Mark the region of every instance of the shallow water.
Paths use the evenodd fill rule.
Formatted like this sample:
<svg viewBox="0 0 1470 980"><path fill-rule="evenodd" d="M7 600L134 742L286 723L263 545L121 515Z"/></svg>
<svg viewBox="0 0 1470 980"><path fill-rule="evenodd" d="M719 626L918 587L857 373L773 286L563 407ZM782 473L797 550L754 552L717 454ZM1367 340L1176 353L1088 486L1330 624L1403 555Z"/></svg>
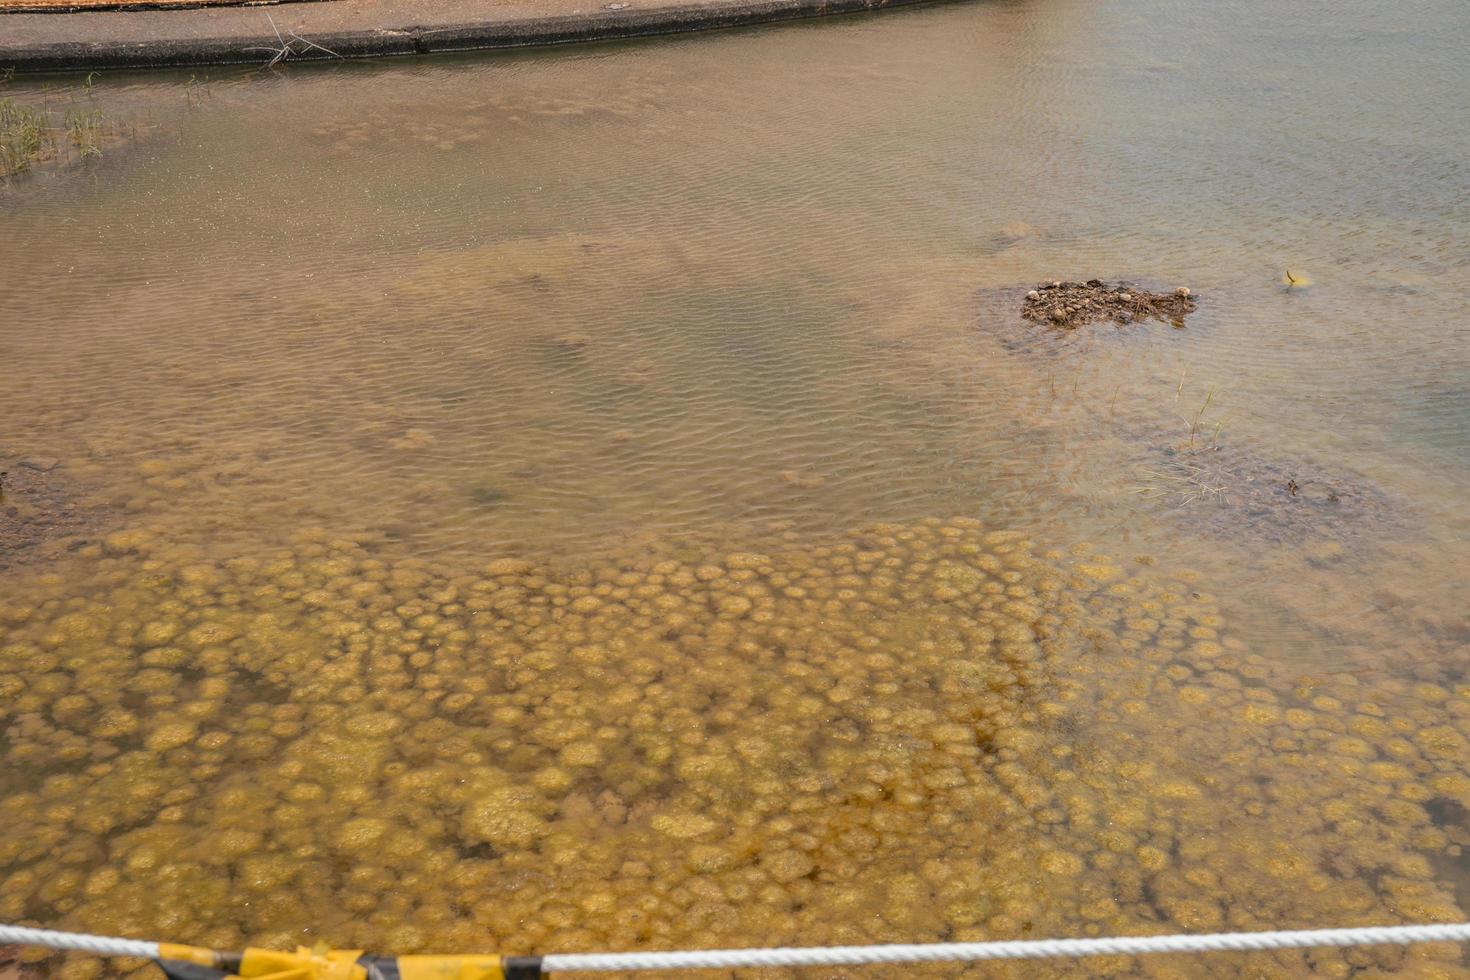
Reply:
<svg viewBox="0 0 1470 980"><path fill-rule="evenodd" d="M1241 1L1200 8L1131 0L1118 4L977 3L629 45L253 73L105 76L86 97L117 118L146 120L136 143L0 188L0 362L6 366L0 469L9 472L0 547L0 918L222 946L324 940L379 949L538 951L985 938L1464 919L1470 899L1465 485L1470 454L1470 266L1463 8L1444 2L1292 9ZM918 971L938 975L1322 975L1458 968L1461 950L1433 948ZM1020 320L1020 294L1040 280L1098 277L1195 290L1201 305L1181 329L1159 322L1058 333ZM7 84L18 100L75 96L70 80ZM101 967L78 958L41 969L82 978ZM1306 290L1281 285L1285 267L1311 277Z"/></svg>

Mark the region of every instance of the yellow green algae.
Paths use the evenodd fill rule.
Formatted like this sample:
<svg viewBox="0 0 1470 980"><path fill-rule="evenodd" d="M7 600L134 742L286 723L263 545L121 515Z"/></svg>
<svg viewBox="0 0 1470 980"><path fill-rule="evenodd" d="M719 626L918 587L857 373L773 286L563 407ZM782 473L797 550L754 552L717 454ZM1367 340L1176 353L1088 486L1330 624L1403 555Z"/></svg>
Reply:
<svg viewBox="0 0 1470 980"><path fill-rule="evenodd" d="M359 541L309 533L273 557L216 561L135 528L83 549L93 588L47 573L0 604L0 920L226 947L317 942L387 951L560 951L949 940L1455 921L1464 915L1440 869L1459 844L1431 815L1469 804L1470 685L1445 678L1293 674L1236 641L1203 586L1076 547L1063 555L968 520L927 520L817 538L773 530L765 552L650 548L576 565L506 557L473 568L375 554ZM1458 946L1424 946L918 969L933 976L1465 976ZM44 964L55 976L86 978L148 968L76 957Z"/></svg>

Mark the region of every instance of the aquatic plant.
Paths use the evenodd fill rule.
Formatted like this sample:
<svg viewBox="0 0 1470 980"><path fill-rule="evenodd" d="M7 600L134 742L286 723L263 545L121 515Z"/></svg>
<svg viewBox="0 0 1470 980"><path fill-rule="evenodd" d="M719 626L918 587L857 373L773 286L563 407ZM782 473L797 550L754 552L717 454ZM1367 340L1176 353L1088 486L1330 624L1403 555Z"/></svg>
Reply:
<svg viewBox="0 0 1470 980"><path fill-rule="evenodd" d="M1189 424L1189 447L1192 451L1195 447L1196 437L1200 429L1200 423L1219 389L1211 387L1205 399ZM1220 425L1218 421L1215 429L1216 443L1215 448L1218 448L1218 436L1220 429Z"/></svg>
<svg viewBox="0 0 1470 980"><path fill-rule="evenodd" d="M0 99L0 179L27 170L36 162L55 151L46 114L42 111L22 105L10 99Z"/></svg>
<svg viewBox="0 0 1470 980"><path fill-rule="evenodd" d="M103 117L100 110L82 110L68 109L64 115L66 128L72 143L81 157L101 157L99 136L103 123Z"/></svg>
<svg viewBox="0 0 1470 980"><path fill-rule="evenodd" d="M1133 488L1130 492L1148 497L1172 498L1185 505L1201 499L1222 500L1231 488L1229 468L1219 464L1220 436L1224 419L1216 419L1209 444L1198 443L1206 414L1220 389L1211 387L1197 410L1191 416L1179 415L1187 427L1189 441L1180 447L1163 447L1164 451L1175 456L1169 472L1150 467L1141 471L1155 482ZM1181 400L1188 368L1186 364L1181 371L1174 398L1176 404Z"/></svg>
<svg viewBox="0 0 1470 980"><path fill-rule="evenodd" d="M198 108L208 96L207 84L209 79L207 73L202 80L197 75L191 75L185 84L184 89L186 104L191 108Z"/></svg>
<svg viewBox="0 0 1470 980"><path fill-rule="evenodd" d="M100 109L65 108L58 119L55 111L46 105L39 107L27 106L10 99L0 100L0 180L21 173L42 162L100 157L106 141L136 136L136 130L123 130L109 121ZM66 134L64 139L58 138L58 134Z"/></svg>

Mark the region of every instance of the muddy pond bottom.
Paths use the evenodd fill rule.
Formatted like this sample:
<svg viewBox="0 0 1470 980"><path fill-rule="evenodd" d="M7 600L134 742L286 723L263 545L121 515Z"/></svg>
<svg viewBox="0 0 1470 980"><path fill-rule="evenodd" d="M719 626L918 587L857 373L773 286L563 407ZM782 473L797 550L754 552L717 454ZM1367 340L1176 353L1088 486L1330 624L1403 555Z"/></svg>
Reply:
<svg viewBox="0 0 1470 980"><path fill-rule="evenodd" d="M639 44L364 65L4 81L7 117L99 120L113 138L0 179L0 920L225 948L325 943L384 952L556 952L1022 938L1462 921L1470 914L1470 410L1469 130L1447 125L1470 87L1453 0L1337 4L1332 15L1253 0L1190 7L1161 0L1016 0ZM1434 946L912 968L916 976L1466 977L1464 948ZM23 979L151 976L146 964L57 957L20 963ZM742 972L772 980L876 977L855 969ZM1038 283L1102 283L1053 304Z"/></svg>

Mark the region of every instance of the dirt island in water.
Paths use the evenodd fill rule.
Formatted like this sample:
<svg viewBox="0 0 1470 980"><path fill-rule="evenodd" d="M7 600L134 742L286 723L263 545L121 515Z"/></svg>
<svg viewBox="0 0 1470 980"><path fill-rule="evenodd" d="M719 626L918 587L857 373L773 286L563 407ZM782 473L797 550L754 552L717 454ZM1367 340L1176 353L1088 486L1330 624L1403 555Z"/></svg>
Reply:
<svg viewBox="0 0 1470 980"><path fill-rule="evenodd" d="M1083 282L1055 281L1038 285L1026 294L1021 315L1028 320L1072 328L1100 320L1108 320L1121 325L1150 318L1165 319L1181 327L1184 316L1195 311L1197 304L1189 289L1182 286L1169 293L1154 293L1130 283L1107 284L1097 278Z"/></svg>

